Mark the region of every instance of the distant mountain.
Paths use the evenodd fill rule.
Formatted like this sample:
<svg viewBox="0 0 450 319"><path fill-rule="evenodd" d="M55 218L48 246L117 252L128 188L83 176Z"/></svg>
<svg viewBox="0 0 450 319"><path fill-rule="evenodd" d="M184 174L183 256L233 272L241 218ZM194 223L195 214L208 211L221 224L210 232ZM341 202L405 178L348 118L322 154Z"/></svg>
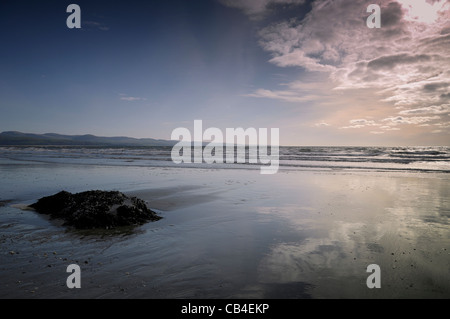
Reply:
<svg viewBox="0 0 450 319"><path fill-rule="evenodd" d="M40 134L25 133L14 131L0 132L0 145L18 145L22 146L27 145L41 146L46 145L67 145L96 146L174 146L178 141L163 140L159 139L143 138L140 139L127 137L100 137L88 134L86 135L64 135L52 133Z"/></svg>

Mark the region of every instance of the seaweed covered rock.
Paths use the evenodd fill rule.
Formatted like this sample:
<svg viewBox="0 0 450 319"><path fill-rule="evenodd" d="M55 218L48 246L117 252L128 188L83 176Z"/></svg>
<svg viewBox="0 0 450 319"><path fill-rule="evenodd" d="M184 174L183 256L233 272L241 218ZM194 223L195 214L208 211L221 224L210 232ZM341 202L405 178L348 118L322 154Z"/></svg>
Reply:
<svg viewBox="0 0 450 319"><path fill-rule="evenodd" d="M79 229L100 228L112 228L122 226L134 226L141 225L149 221L155 221L162 218L147 207L144 201L135 197L129 197L122 193L117 191L104 191L94 190L74 194L64 191L62 191L54 195L42 198L30 206L38 212L44 214L51 215L49 217L64 220L64 225L68 225Z"/></svg>

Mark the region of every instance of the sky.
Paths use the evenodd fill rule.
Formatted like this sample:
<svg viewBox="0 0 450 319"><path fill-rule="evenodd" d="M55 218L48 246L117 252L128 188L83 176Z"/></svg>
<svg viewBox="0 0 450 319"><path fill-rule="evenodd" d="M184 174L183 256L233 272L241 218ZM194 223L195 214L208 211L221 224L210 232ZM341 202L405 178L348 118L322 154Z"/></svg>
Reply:
<svg viewBox="0 0 450 319"><path fill-rule="evenodd" d="M30 133L91 134L105 136L170 139L172 131L180 126L193 130L194 120L203 120L203 128L279 128L280 145L355 146L403 146L450 145L450 0L183 0L121 1L5 0L0 3L0 131L20 131ZM79 5L81 12L81 28L68 28L66 7L73 3ZM381 28L369 28L365 22L371 13L366 10L371 3L381 6Z"/></svg>

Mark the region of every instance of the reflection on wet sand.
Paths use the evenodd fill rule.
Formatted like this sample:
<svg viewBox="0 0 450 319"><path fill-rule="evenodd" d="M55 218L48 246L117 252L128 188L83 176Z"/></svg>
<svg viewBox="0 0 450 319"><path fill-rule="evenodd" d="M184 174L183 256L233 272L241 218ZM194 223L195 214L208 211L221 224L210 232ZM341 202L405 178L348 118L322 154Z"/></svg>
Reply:
<svg viewBox="0 0 450 319"><path fill-rule="evenodd" d="M287 171L265 177L250 170L207 170L121 167L120 171L113 167L43 166L29 166L20 180L15 177L17 173L4 169L2 174L12 180L8 187L3 185L5 195L12 190L17 200L0 207L0 243L6 247L6 253L0 256L0 269L4 277L0 287L0 298L311 298L448 298L450 294L450 230L448 222L450 191L450 181L447 175L366 172L326 171L321 172ZM158 210L163 219L120 235L70 231L32 212L18 209L17 204L28 203L59 189L62 185L71 192L89 189L116 189L146 199L150 208ZM65 285L66 267L70 262L82 265L82 289L69 291ZM370 289L366 287L367 267L372 263L381 267L381 289Z"/></svg>
<svg viewBox="0 0 450 319"><path fill-rule="evenodd" d="M337 176L333 179L325 178L315 175L314 182L304 181L292 189L299 189L307 185L310 194L320 194L320 200L312 195L308 200L302 196L297 206L292 203L278 207L259 207L260 214L276 214L285 219L292 231L301 233L304 237L297 241L280 242L272 246L269 253L260 262L258 272L260 280L267 283L286 283L305 282L315 287L311 291L312 297L322 298L333 297L345 298L374 297L388 298L397 297L411 298L449 296L450 290L450 253L450 230L448 222L449 192L448 181L441 179L373 177L346 175ZM366 267L373 262L381 267L382 289L369 290L366 286ZM315 185L317 189L311 189L311 185Z"/></svg>

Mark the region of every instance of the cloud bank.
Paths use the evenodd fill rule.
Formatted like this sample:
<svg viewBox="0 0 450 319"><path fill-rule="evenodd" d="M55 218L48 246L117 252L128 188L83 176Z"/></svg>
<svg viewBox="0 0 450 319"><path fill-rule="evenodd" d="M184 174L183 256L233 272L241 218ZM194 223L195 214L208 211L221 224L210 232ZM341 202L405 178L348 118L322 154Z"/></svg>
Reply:
<svg viewBox="0 0 450 319"><path fill-rule="evenodd" d="M292 19L265 26L259 31L260 43L263 49L272 55L269 62L281 68L299 68L299 81L307 82L308 75L319 73L326 76L326 82L309 83L309 89L307 93L294 83L283 83L286 89L280 90L261 88L249 94L250 97L277 99L285 102L300 103L307 101L314 101L319 105L334 95L337 105L344 95L348 107L347 117L340 112L334 123L345 121L351 125L341 124L340 128L359 128L387 124L397 126L430 124L435 126L449 121L450 108L450 0L383 0L377 1L381 8L381 29L369 29L366 24L368 2L364 0L316 0L311 3L311 11L302 19ZM371 100L371 105L376 107L376 103L391 106L365 122L351 117L352 109L361 99L352 101L350 95L359 90L365 90L366 100ZM237 2L223 0L230 6L238 7L250 15L264 13L271 2L303 2L301 1L251 1ZM333 119L327 118L318 120L332 123ZM442 133L450 133L445 128Z"/></svg>

